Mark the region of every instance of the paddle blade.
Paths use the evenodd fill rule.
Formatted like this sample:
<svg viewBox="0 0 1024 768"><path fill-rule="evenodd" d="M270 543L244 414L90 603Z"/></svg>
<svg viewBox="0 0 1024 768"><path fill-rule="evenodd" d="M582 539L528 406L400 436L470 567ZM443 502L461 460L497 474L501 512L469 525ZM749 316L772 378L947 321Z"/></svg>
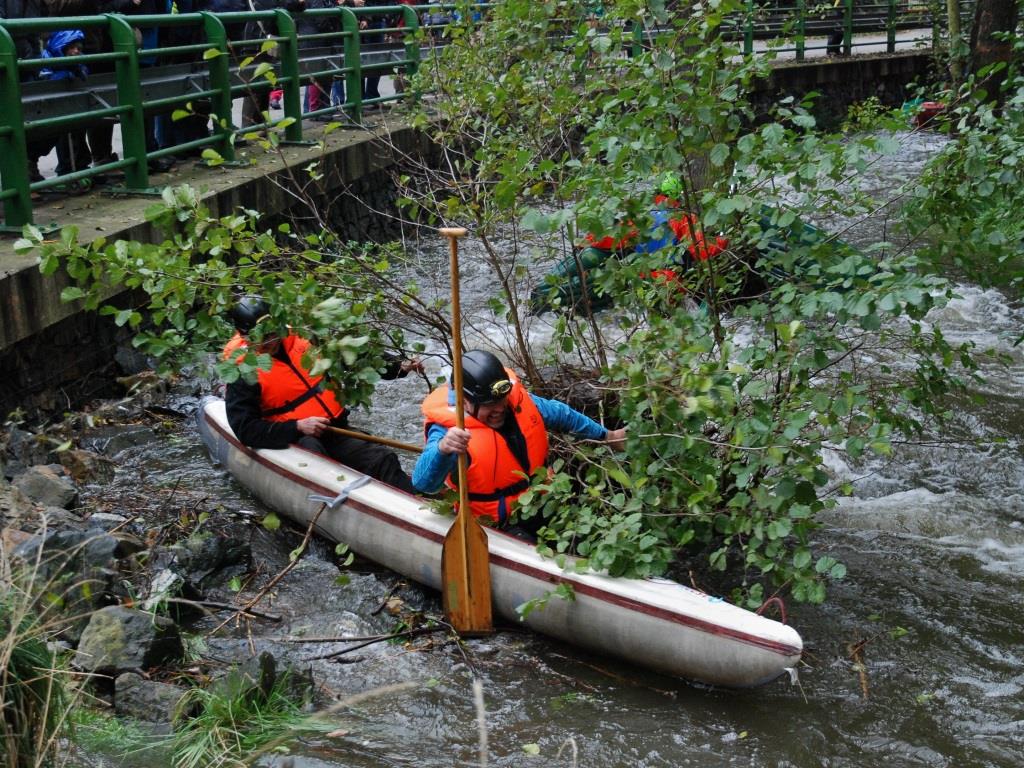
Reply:
<svg viewBox="0 0 1024 768"><path fill-rule="evenodd" d="M467 515L468 521L456 519L445 538L442 553L442 582L444 612L459 635L486 634L493 632L488 547L486 533L476 520Z"/></svg>

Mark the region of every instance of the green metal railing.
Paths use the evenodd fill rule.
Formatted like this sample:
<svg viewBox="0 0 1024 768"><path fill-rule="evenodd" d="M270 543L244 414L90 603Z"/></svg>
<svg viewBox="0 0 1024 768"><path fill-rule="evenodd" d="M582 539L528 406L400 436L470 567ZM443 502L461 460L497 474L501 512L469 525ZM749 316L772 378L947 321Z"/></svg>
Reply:
<svg viewBox="0 0 1024 768"><path fill-rule="evenodd" d="M0 199L4 207L4 230L16 230L32 221L32 194L84 179L123 171L125 192L149 192L149 162L189 150L214 149L226 163L235 160L234 136L282 126L285 142L303 141L303 119L342 112L359 121L365 106L403 99L405 92L362 100L362 78L368 74L402 70L410 78L416 71L420 60L419 21L416 10L406 4L386 7L320 9L303 12L302 18L337 26L333 31L298 35L295 17L283 10L213 14L207 13L161 15L70 17L0 21ZM46 68L101 64L114 64L116 105L102 102L86 110L26 121L23 106L26 75ZM120 123L123 158L42 180L31 180L28 148L34 139L63 130L83 130L99 121L116 119ZM113 51L55 58L18 59L15 38L69 29L91 30L101 27L111 38ZM146 115L169 115L196 102L209 102L213 129L208 136L146 152ZM162 63L185 60L192 63L205 60L207 87L160 98L144 97L147 75L161 72L145 62L158 57ZM233 122L232 104L237 97L251 98L277 88L283 89L283 116L237 127ZM302 113L301 89L305 85L328 82L338 78L345 80L346 103ZM139 49L136 30L190 27L203 39L197 43ZM402 39L401 56L390 56L386 62L362 64L363 38L386 35ZM360 19L401 18L401 25L360 29ZM307 45L322 46L313 67L301 58ZM244 28L247 35L260 34L248 39L229 39L228 28ZM345 62L341 67L333 64L335 58Z"/></svg>
<svg viewBox="0 0 1024 768"><path fill-rule="evenodd" d="M0 200L4 208L4 230L18 231L33 220L32 195L82 179L123 172L123 192L149 193L149 162L187 151L213 150L227 164L235 160L235 136L279 127L286 142L303 142L303 119L336 114L339 109L358 123L366 107L412 96L404 92L363 100L361 87L364 76L402 71L409 77L418 69L422 48L459 12L455 4L315 9L294 16L283 10L131 16L108 14L104 16L0 20ZM841 53L849 54L863 44L854 37L862 31L885 31L887 52L909 43L932 44L932 33L925 39L899 37L900 29L940 27L925 6L908 10L907 0L841 1L839 7L808 6L807 0L764 7L747 0L746 11L732 18L728 31L748 55L755 53L755 40L782 39L780 52L793 51L797 60L826 44L808 45L809 39L824 37L842 21ZM42 138L115 120L121 125L122 158L33 182L29 170L29 147ZM67 103L49 105L44 116L27 120L23 95L34 87L23 82L45 67L79 64L113 66L114 74L108 99L84 85L60 94ZM112 50L56 59L18 59L15 38L66 29L101 30L112 40ZM197 103L212 119L212 131L203 136L146 152L147 117L188 111ZM241 127L233 124L233 101L265 96L273 87L282 89L283 116L272 120L269 112ZM302 112L301 87L343 80L346 103ZM181 31L192 38L188 43L140 49L136 30ZM632 27L629 53L635 56L659 30ZM172 66L187 67L182 81L160 91L153 83ZM317 23L323 31L299 35L296 21ZM437 23L421 23L418 11L442 19ZM396 42L389 50L373 42L386 37ZM473 12L485 13L490 4L473 5ZM363 30L361 21L377 23Z"/></svg>
<svg viewBox="0 0 1024 768"><path fill-rule="evenodd" d="M855 36L885 34L884 53L893 53L900 47L938 47L943 37L946 16L935 17L933 4L915 3L904 0L830 0L820 3L797 0L766 5L755 0L745 0L746 12L730 21L734 37L742 40L744 53L749 56L755 52L755 40L771 40L784 43L772 49L778 54L794 54L795 60L804 61L808 51L848 56L867 47L877 48L880 44L875 40ZM965 29L973 17L974 0L967 0L959 5ZM838 32L838 39L832 46L827 39Z"/></svg>

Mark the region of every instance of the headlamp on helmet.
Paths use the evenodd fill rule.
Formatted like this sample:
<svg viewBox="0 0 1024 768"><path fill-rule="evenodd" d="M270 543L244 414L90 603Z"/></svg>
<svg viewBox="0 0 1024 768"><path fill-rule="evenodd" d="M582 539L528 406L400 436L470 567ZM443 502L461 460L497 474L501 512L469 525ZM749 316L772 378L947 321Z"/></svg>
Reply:
<svg viewBox="0 0 1024 768"><path fill-rule="evenodd" d="M483 350L470 350L464 354L462 362L463 378L463 395L476 405L498 402L509 394L513 385L506 370L499 359L491 353Z"/></svg>

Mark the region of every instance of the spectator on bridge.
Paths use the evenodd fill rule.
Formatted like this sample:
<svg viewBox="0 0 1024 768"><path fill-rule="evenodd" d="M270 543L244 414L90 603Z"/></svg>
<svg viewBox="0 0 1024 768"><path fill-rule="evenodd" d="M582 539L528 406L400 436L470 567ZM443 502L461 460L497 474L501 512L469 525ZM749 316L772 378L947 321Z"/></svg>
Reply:
<svg viewBox="0 0 1024 768"><path fill-rule="evenodd" d="M303 112L311 112L331 107L331 92L332 80L329 76L317 78L306 86ZM323 16L313 17L303 13L297 16L296 21L297 35L302 36L335 32L341 34L340 18ZM314 40L299 40L299 50L321 49L332 46L337 40L320 39ZM306 10L331 8L335 7L335 0L306 0ZM317 115L314 119L324 121L333 119L330 114ZM317 70L323 70L328 66L325 60L315 65Z"/></svg>
<svg viewBox="0 0 1024 768"><path fill-rule="evenodd" d="M156 137L160 148L176 146L204 138L209 135L210 102L206 100L198 100L193 103L192 114L174 121L170 113L158 116L156 120ZM172 27L160 31L164 38L164 44L170 46L181 46L205 43L206 39L202 24L193 24ZM191 14L207 10L205 0L173 0L170 14ZM176 153L178 158L193 156L198 158L202 151L202 146ZM177 57L178 61L193 60L194 54L187 57Z"/></svg>
<svg viewBox="0 0 1024 768"><path fill-rule="evenodd" d="M842 46L844 38L844 29L845 13L844 0L834 0L833 5L833 13L834 25L829 31L826 42L826 56L836 56L842 54Z"/></svg>
<svg viewBox="0 0 1024 768"><path fill-rule="evenodd" d="M0 20L29 19L45 16L45 8L40 0L0 0ZM15 46L17 59L40 59L42 49L40 33L25 33L12 36ZM31 181L42 181L38 168L38 159L48 152L45 142L29 140L27 146L29 176ZM36 78L32 69L20 69L19 78L21 83L29 82Z"/></svg>
<svg viewBox="0 0 1024 768"><path fill-rule="evenodd" d="M400 30L389 34L389 42L404 44L406 41L406 33L403 31L406 25L404 13L399 13L392 20L389 26ZM405 71L405 66L401 66L396 69L393 80L394 84L394 89L396 93L404 93L408 86L408 82L404 75ZM418 4L417 0L397 0L397 5L404 5L415 6Z"/></svg>
<svg viewBox="0 0 1024 768"><path fill-rule="evenodd" d="M344 106L346 102L345 80L343 76L336 76L332 83L330 91L330 103L335 106ZM334 0L335 7L354 8L361 8L365 6L367 0ZM363 30L367 28L368 22L364 16L359 19L359 29ZM361 36L360 45L366 42L366 38ZM344 66L350 66L349 62L345 61Z"/></svg>
<svg viewBox="0 0 1024 768"><path fill-rule="evenodd" d="M141 53L159 47L161 31L157 26L147 26L137 28L137 35L140 40L140 53L138 60L140 69L154 67L159 63L156 55ZM172 9L171 0L131 0L131 7L127 10L127 15L155 15L170 14ZM171 110L156 116L148 115L144 117L145 147L147 154L157 151L160 147L157 131L157 121L162 118L170 118ZM147 159L148 170L152 173L165 172L175 165L175 160L169 157ZM144 77L144 73L140 73L140 77Z"/></svg>
<svg viewBox="0 0 1024 768"><path fill-rule="evenodd" d="M379 87L381 76L381 70L374 70L367 73L363 78L362 91L362 96L364 100L381 98ZM381 30L388 27L388 17L381 13L365 19L365 29L372 30ZM362 38L363 46L380 47L384 42L384 35L379 31L366 33ZM377 7L391 5L393 0L371 0L371 6ZM372 104L370 108L375 108Z"/></svg>
<svg viewBox="0 0 1024 768"><path fill-rule="evenodd" d="M443 28L451 22L451 18L443 8L439 6L432 6L431 8L423 12L421 20L422 26L428 29L432 39L439 40L443 37L444 32Z"/></svg>
<svg viewBox="0 0 1024 768"><path fill-rule="evenodd" d="M60 81L85 80L88 74L88 69L83 63L59 63L59 59L82 55L85 35L80 29L55 31L51 34L42 53L42 58L53 61L40 71L40 78L45 80ZM86 141L85 132L80 129L71 131L59 137L54 143L56 147L58 162L55 173L60 177L88 167L91 158ZM91 187L91 180L86 178L68 182L55 189L62 192L79 193L88 191Z"/></svg>
<svg viewBox="0 0 1024 768"><path fill-rule="evenodd" d="M232 10L268 11L280 8L293 13L301 13L306 7L306 0L210 0L210 10L217 12ZM270 89L269 83L261 82L265 87L251 89L243 100L242 127L258 125L267 121L269 116ZM247 23L244 33L244 39L265 39L276 35L276 25L272 20ZM275 52L263 54L250 49L237 52L241 57L255 56L254 66L270 59L271 63L278 58ZM229 40L238 38L229 31Z"/></svg>
<svg viewBox="0 0 1024 768"><path fill-rule="evenodd" d="M142 0L42 0L46 15L52 17L94 16L109 13L128 14L135 7L141 4ZM116 161L118 157L113 148L114 123L105 120L88 128L87 133L90 154L94 166ZM113 51L113 44L106 25L96 27L88 27L84 31L83 49L91 53L108 53ZM102 75L114 72L114 62L94 62L90 72L94 75Z"/></svg>

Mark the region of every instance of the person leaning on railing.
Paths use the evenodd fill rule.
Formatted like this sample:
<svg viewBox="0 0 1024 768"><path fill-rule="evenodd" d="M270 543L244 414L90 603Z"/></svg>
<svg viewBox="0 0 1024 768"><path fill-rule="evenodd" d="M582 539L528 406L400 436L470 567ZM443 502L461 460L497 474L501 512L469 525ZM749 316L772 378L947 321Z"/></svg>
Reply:
<svg viewBox="0 0 1024 768"><path fill-rule="evenodd" d="M0 19L31 19L45 15L45 7L40 0L0 0ZM42 47L40 33L25 33L12 35L18 59L40 59ZM39 158L48 153L44 142L30 140L27 144L29 175L31 181L41 181L42 177L38 169ZM33 69L20 69L19 80L24 83L34 79Z"/></svg>
<svg viewBox="0 0 1024 768"><path fill-rule="evenodd" d="M306 9L306 0L217 0L217 11L237 10L264 11L283 9L293 13L299 13ZM252 89L247 95L243 103L242 126L252 126L262 124L268 119L270 97L269 88ZM246 24L243 37L248 40L261 39L275 36L277 31L274 20L266 21L258 20ZM255 56L258 63L262 61L270 54L259 54L256 48L245 51L234 51L239 57Z"/></svg>
<svg viewBox="0 0 1024 768"><path fill-rule="evenodd" d="M128 14L142 2L142 0L43 0L45 15L53 17L94 16L109 13ZM104 120L87 128L88 143L93 166L100 165L118 160L113 148L114 123ZM104 26L91 26L84 29L85 35L82 48L90 53L109 53L113 51L113 44L108 27ZM91 73L95 75L113 72L115 67L112 61L94 62L90 69Z"/></svg>

